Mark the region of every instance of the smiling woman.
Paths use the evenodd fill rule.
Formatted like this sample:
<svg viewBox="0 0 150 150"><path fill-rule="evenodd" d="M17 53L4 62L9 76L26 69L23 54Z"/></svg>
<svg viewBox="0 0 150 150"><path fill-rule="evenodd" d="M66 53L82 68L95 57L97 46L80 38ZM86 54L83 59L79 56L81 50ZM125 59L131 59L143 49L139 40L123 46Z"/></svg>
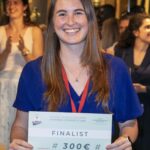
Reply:
<svg viewBox="0 0 150 150"><path fill-rule="evenodd" d="M131 150L131 142L128 137L134 142L137 136L138 131L136 118L141 115L143 110L140 105L136 94L134 90L126 67L121 60L106 54L103 54L100 50L100 42L97 25L97 21L91 0L51 0L48 22L48 27L45 45L45 49L43 57L27 64L24 68L20 79L17 96L13 106L18 109L15 120L11 130L11 141L10 148L14 150L21 150L19 149L29 150L33 149L32 143L27 143L28 127L28 111L43 111L83 113L113 113L113 120L119 124L120 130L120 136L111 144L107 145L106 150L124 150L126 149ZM75 135L87 135L87 133L73 133L65 132L66 136ZM79 82L75 81L76 76Z"/></svg>
<svg viewBox="0 0 150 150"><path fill-rule="evenodd" d="M83 7L80 3L74 2L74 5L72 5L72 1L68 1L64 2L65 1L61 1L58 3L62 6L61 9L57 3L59 2L56 2L56 5L54 13L54 19L53 17L54 23L54 28L56 32L60 39L60 43L63 47L68 45L69 44L75 44L79 43L83 45L84 45L86 34L87 36L88 28L88 24L86 15Z"/></svg>

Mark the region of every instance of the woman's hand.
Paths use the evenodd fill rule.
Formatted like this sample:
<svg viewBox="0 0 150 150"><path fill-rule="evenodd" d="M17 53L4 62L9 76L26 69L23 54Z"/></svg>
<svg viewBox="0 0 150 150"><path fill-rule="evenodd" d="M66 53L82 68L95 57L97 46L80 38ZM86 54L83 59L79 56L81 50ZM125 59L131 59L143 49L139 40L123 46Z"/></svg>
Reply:
<svg viewBox="0 0 150 150"><path fill-rule="evenodd" d="M134 88L137 93L145 93L146 91L146 86L143 85L139 83L133 83Z"/></svg>
<svg viewBox="0 0 150 150"><path fill-rule="evenodd" d="M5 49L1 54L0 52L0 71L1 71L5 68L6 62L10 53L11 53L12 47L12 43L11 45L12 41L11 36L9 36L6 42Z"/></svg>
<svg viewBox="0 0 150 150"><path fill-rule="evenodd" d="M14 139L10 144L9 150L32 150L33 148L33 146L26 142L26 141L18 139Z"/></svg>
<svg viewBox="0 0 150 150"><path fill-rule="evenodd" d="M18 47L21 52L23 52L23 51L25 48L24 40L23 40L22 36L19 36L19 42Z"/></svg>
<svg viewBox="0 0 150 150"><path fill-rule="evenodd" d="M12 43L11 36L9 36L6 42L6 46L5 51L7 51L9 54L11 51L12 44L10 43Z"/></svg>
<svg viewBox="0 0 150 150"><path fill-rule="evenodd" d="M132 150L132 146L130 141L129 141L128 137L120 136L115 142L111 144L106 147L107 150Z"/></svg>
<svg viewBox="0 0 150 150"><path fill-rule="evenodd" d="M20 36L19 39L19 43L18 47L21 52L23 56L26 56L30 54L30 52L25 46L23 38Z"/></svg>

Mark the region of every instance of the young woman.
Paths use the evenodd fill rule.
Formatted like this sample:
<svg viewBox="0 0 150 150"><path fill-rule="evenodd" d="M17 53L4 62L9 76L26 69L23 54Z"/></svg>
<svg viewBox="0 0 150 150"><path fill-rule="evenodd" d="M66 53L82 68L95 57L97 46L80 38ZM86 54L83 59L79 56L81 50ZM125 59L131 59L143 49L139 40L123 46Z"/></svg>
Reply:
<svg viewBox="0 0 150 150"><path fill-rule="evenodd" d="M33 26L31 23L30 18L30 12L29 7L28 0L4 0L4 3L6 14L8 17L8 24L4 25L5 26L0 26L0 70L9 70L15 67L15 69L21 69L24 65L27 62L36 58L37 58L42 55L43 51L43 38L41 30L37 26Z"/></svg>
<svg viewBox="0 0 150 150"><path fill-rule="evenodd" d="M26 63L32 60L37 58L43 54L43 36L41 31L39 27L35 26L32 25L30 21L30 14L28 0L4 0L5 11L8 19L8 23L6 25L0 26L0 105L0 119L1 117L0 126L0 136L1 142L4 142L7 146L8 144L10 128L12 121L14 117L14 111L11 107L16 95L16 93L18 82L22 69Z"/></svg>
<svg viewBox="0 0 150 150"><path fill-rule="evenodd" d="M148 150L149 148L149 142L150 128L149 130L150 122L150 116L149 118L150 110L150 59L150 16L149 16L145 14L137 14L130 19L130 21L129 25L124 33L122 34L121 38L116 47L115 55L121 57L125 61L129 68L131 74L133 85L135 89L135 90L138 94L141 103L144 108L144 112L143 116L139 119L139 124L140 132L136 147L137 150Z"/></svg>
<svg viewBox="0 0 150 150"><path fill-rule="evenodd" d="M15 150L24 149L32 149L33 147L27 142L28 120L28 111L34 110L41 111L75 112L84 113L113 113L113 119L118 122L120 129L120 137L112 144L108 145L106 149L111 150L119 149L124 150L131 150L131 143L128 137L134 142L137 136L138 131L136 118L142 114L142 110L139 103L137 96L135 93L125 65L122 61L107 55L104 56L99 50L99 40L96 17L90 0L51 0L49 16L49 22L45 52L43 58L38 59L28 64L24 69L21 77L17 96L14 105L17 109L17 113L15 121L12 127L10 148ZM84 107L81 107L82 103Z"/></svg>

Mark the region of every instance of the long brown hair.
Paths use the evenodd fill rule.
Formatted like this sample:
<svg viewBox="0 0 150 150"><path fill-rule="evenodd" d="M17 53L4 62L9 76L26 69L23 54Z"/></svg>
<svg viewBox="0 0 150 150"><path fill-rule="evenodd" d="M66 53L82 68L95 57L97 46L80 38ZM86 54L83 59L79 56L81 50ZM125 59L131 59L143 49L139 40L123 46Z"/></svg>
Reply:
<svg viewBox="0 0 150 150"><path fill-rule="evenodd" d="M83 66L89 66L90 70L91 79L93 84L92 91L90 92L97 92L97 96L96 99L97 103L102 103L105 109L106 108L107 108L109 93L109 88L107 74L108 74L107 65L104 59L102 54L99 49L100 47L99 37L97 25L97 22L94 10L92 6L91 0L80 0L84 8L88 21L89 30L86 38L85 47L83 52L81 56L81 62ZM60 47L59 39L54 30L53 22L53 18L56 1L57 0L51 0L51 1L48 20L48 28L45 45L45 51L42 62L42 74L47 87L47 91L45 92L45 96L48 103L48 110L51 111L57 111L58 107L63 104L65 103L66 90L64 84L62 77L61 70L61 63L59 55Z"/></svg>
<svg viewBox="0 0 150 150"><path fill-rule="evenodd" d="M119 31L118 20L115 18L110 18L108 19L107 19L103 22L101 34L102 36L102 40L101 38L102 42L102 47L105 51L106 50L112 46L113 46L114 43L118 41L119 37Z"/></svg>

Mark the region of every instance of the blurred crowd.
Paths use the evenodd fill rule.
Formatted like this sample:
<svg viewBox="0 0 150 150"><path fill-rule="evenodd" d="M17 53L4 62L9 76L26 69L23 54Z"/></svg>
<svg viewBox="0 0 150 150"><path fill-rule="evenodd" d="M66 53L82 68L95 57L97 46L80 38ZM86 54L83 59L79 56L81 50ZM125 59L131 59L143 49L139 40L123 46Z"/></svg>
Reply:
<svg viewBox="0 0 150 150"><path fill-rule="evenodd" d="M100 6L100 8L96 10L97 18L98 20L99 32L101 39L101 47L103 52L108 53L117 57L120 57L126 64L128 68L133 84L134 88L138 95L140 100L141 105L144 109L144 114L140 117L138 119L139 134L137 139L133 146L133 149L138 150L148 150L150 141L150 127L149 129L150 123L150 18L149 14L146 14L144 8L140 6L135 6L129 10L131 12L123 12L118 20L115 17L115 7L111 5L107 4L106 5Z"/></svg>

